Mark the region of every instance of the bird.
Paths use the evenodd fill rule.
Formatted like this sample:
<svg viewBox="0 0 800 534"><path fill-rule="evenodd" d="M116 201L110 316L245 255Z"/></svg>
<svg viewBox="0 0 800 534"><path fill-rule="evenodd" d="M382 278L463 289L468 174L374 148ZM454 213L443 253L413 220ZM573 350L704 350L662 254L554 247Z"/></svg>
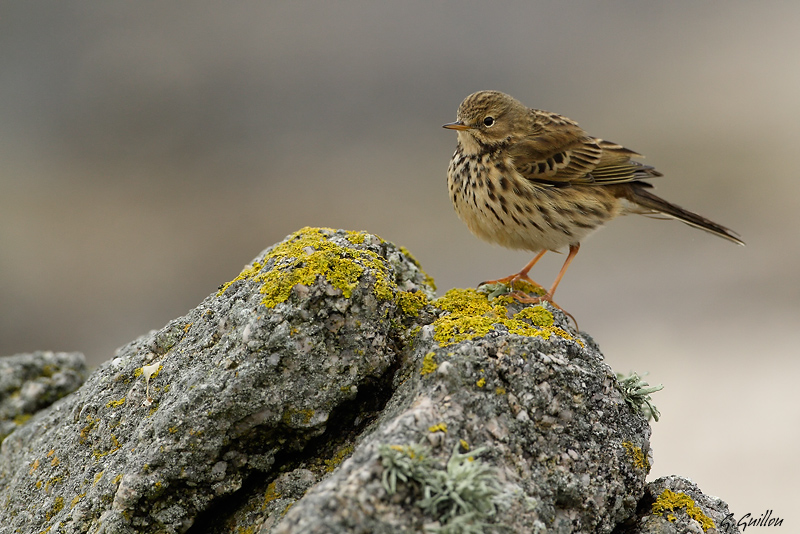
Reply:
<svg viewBox="0 0 800 534"><path fill-rule="evenodd" d="M621 215L638 214L658 218L672 218L740 245L745 244L732 230L652 194L653 185L645 180L664 176L653 167L635 160L644 156L619 144L588 135L575 121L558 114L527 107L515 98L498 91L487 90L474 93L466 97L457 110L457 120L442 126L457 133L457 145L447 172L450 199L459 217L478 238L504 247L535 252L535 257L518 273L478 285L499 284L507 286L513 297L524 303L554 302L553 297L569 266L577 254L582 240L609 221ZM566 247L568 254L552 285L546 290L527 274L548 250L557 252ZM544 294L534 297L513 288L518 280L532 284Z"/></svg>

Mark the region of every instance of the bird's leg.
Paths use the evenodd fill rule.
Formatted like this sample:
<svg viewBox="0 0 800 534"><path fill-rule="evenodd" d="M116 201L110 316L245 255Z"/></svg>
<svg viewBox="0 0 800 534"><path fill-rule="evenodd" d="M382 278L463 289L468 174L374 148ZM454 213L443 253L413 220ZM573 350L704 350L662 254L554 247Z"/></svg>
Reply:
<svg viewBox="0 0 800 534"><path fill-rule="evenodd" d="M572 315L567 312L552 300L554 293L572 261L579 251L580 244L570 245L568 255L551 288L545 295L537 297L531 297L520 291L511 292L511 296L521 303L532 304L537 304L545 301L549 302L562 311L574 322L577 329L577 322ZM542 252L525 268L531 267L541 256Z"/></svg>
<svg viewBox="0 0 800 534"><path fill-rule="evenodd" d="M500 279L485 281L479 284L478 287L485 285L498 284L508 285L513 292L513 284L516 282L521 280L530 284L544 291L544 288L539 284L532 280L528 275L528 273L547 251L546 249L538 253L520 272Z"/></svg>

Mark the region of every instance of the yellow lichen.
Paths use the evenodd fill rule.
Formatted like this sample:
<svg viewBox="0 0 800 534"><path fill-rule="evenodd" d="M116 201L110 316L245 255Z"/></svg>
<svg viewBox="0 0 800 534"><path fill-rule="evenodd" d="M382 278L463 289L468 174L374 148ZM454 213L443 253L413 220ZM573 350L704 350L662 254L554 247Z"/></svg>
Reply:
<svg viewBox="0 0 800 534"><path fill-rule="evenodd" d="M635 446L632 442L626 441L621 444L632 459L634 464L638 468L649 472L651 466L646 456L641 447Z"/></svg>
<svg viewBox="0 0 800 534"><path fill-rule="evenodd" d="M354 244L363 244L366 238L367 234L366 232L348 231L347 236L348 241Z"/></svg>
<svg viewBox="0 0 800 534"><path fill-rule="evenodd" d="M326 471L330 473L345 459L350 455L351 455L354 449L354 444L349 444L340 448L334 455L331 459L324 460L326 467Z"/></svg>
<svg viewBox="0 0 800 534"><path fill-rule="evenodd" d="M427 296L421 291L412 292L406 291L402 291L397 293L397 303L406 315L410 315L415 316L419 314L419 312L428 302Z"/></svg>
<svg viewBox="0 0 800 534"><path fill-rule="evenodd" d="M306 227L293 234L285 241L275 246L265 258L263 263L257 262L246 268L233 280L220 288L218 295L222 294L237 280L251 280L261 284L260 292L264 295L261 304L271 308L287 300L295 286L302 284L307 286L313 284L318 276L322 276L334 287L340 290L345 298L350 298L364 272L369 269L375 278L374 289L375 294L379 299L388 300L392 298L395 288L386 265L375 252L353 248L332 242L328 238L335 230ZM347 241L359 240L358 233L350 233Z"/></svg>
<svg viewBox="0 0 800 534"><path fill-rule="evenodd" d="M29 420L32 416L32 414L19 414L15 416L14 415L13 421L15 425L20 426Z"/></svg>
<svg viewBox="0 0 800 534"><path fill-rule="evenodd" d="M264 495L264 501L262 506L262 510L266 510L267 506L270 502L274 501L282 497L280 493L276 491L276 482L273 481L268 485Z"/></svg>
<svg viewBox="0 0 800 534"><path fill-rule="evenodd" d="M461 447L465 452L470 450L470 447L467 441L461 438L459 442Z"/></svg>
<svg viewBox="0 0 800 534"><path fill-rule="evenodd" d="M432 426L428 429L430 433L439 432L447 433L447 424L443 422L442 422Z"/></svg>
<svg viewBox="0 0 800 534"><path fill-rule="evenodd" d="M432 304L450 313L442 316L433 323L435 330L434 339L443 347L463 341L481 337L495 330L496 325L504 325L509 333L523 336L548 338L553 335L576 342L583 346L583 342L575 338L563 329L553 326L553 314L542 307L526 308L509 319L507 305L513 301L508 295L494 298L490 303L486 295L473 289L452 289Z"/></svg>
<svg viewBox="0 0 800 534"><path fill-rule="evenodd" d="M298 410L290 408L283 413L282 422L288 426L307 425L315 414L314 410L310 409L302 409Z"/></svg>
<svg viewBox="0 0 800 534"><path fill-rule="evenodd" d="M61 496L56 496L54 503L50 510L45 514L46 520L50 521L53 517L59 513L64 507L64 498Z"/></svg>
<svg viewBox="0 0 800 534"><path fill-rule="evenodd" d="M423 376L435 372L438 367L435 358L435 353L430 352L425 355L423 360L423 364L419 374Z"/></svg>
<svg viewBox="0 0 800 534"><path fill-rule="evenodd" d="M553 326L554 322L553 314L542 306L536 306L532 307L526 308L515 314L515 318L524 319L529 319L534 326L541 327L549 327Z"/></svg>
<svg viewBox="0 0 800 534"><path fill-rule="evenodd" d="M85 492L78 495L72 499L70 507L71 509L75 507L82 498L85 497L86 493Z"/></svg>
<svg viewBox="0 0 800 534"><path fill-rule="evenodd" d="M505 395L507 392L505 388L501 387L497 387L494 392L498 395Z"/></svg>
<svg viewBox="0 0 800 534"><path fill-rule="evenodd" d="M113 408L118 407L122 405L126 402L126 398L124 397L122 398L117 400L113 400L106 403L106 407L111 408Z"/></svg>
<svg viewBox="0 0 800 534"><path fill-rule="evenodd" d="M485 386L486 382L485 378L483 377L479 378L476 383L477 387L482 388Z"/></svg>
<svg viewBox="0 0 800 534"><path fill-rule="evenodd" d="M699 523L704 532L715 527L714 521L704 513L696 504L692 498L683 493L676 493L669 489L665 489L652 505L652 512L656 515L663 516L665 512L674 512L681 509L685 510L688 516ZM667 519L674 522L677 518L672 514L667 514Z"/></svg>

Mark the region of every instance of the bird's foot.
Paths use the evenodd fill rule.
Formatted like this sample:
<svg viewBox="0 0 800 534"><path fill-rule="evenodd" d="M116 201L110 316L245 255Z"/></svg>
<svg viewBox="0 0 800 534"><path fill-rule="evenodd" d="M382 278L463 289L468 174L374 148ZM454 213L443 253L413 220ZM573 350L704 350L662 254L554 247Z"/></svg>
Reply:
<svg viewBox="0 0 800 534"><path fill-rule="evenodd" d="M516 291L530 293L537 293L545 296L548 292L539 284L533 280L525 272L521 272L500 279L481 282L477 287L488 286L495 286L493 287L505 286L510 289L505 293L512 293ZM515 290L515 283L517 286Z"/></svg>

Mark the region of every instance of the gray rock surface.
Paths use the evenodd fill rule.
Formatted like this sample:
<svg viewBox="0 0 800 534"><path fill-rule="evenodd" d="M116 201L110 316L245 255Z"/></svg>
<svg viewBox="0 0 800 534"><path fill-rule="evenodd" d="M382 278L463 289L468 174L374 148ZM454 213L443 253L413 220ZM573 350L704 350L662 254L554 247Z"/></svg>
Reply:
<svg viewBox="0 0 800 534"><path fill-rule="evenodd" d="M406 251L367 233L305 228L261 253L240 275L187 314L119 349L115 357L96 370L79 390L37 413L4 440L0 452L0 532L128 533L501 532L607 532L645 528L649 495L665 488L644 482L649 468L649 424L622 398L616 377L589 336L574 331L561 311L550 306L524 306L504 295L491 300L474 290L453 290L434 301L432 282Z"/></svg>
<svg viewBox="0 0 800 534"><path fill-rule="evenodd" d="M77 353L40 351L28 354L21 354L0 358L0 441L29 419L33 414L80 387L88 374L83 354Z"/></svg>
<svg viewBox="0 0 800 534"><path fill-rule="evenodd" d="M672 475L648 483L636 514L617 529L618 534L738 534L740 531L729 511L727 504L719 498L705 495L690 479Z"/></svg>

